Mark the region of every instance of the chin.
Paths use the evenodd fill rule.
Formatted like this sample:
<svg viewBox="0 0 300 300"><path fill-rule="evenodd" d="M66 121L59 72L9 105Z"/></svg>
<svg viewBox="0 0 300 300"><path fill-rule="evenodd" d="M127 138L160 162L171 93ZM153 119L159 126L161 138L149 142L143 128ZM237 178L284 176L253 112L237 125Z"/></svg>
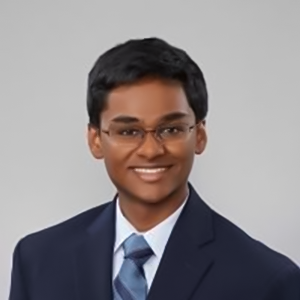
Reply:
<svg viewBox="0 0 300 300"><path fill-rule="evenodd" d="M138 201L143 202L146 204L157 204L163 201L167 198L173 194L176 189L175 187L149 185L148 187L142 186L141 186L133 191L131 191L131 195Z"/></svg>

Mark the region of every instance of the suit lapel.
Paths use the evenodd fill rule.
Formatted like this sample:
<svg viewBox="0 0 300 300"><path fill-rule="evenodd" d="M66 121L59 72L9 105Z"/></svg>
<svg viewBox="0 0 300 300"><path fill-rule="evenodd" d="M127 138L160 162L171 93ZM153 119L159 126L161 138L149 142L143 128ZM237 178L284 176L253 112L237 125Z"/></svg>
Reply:
<svg viewBox="0 0 300 300"><path fill-rule="evenodd" d="M171 234L155 277L149 292L147 300L163 300L167 299L178 300L186 300L190 298L193 292L209 271L213 264L213 259L208 246L213 239L212 217L210 208L202 201L194 190L190 184L190 195L188 201Z"/></svg>
<svg viewBox="0 0 300 300"><path fill-rule="evenodd" d="M213 257L209 250L209 245L213 240L212 213L210 209L200 198L194 190L190 184L190 195L186 205L171 234L155 277L149 292L147 300L163 300L167 299L178 300L186 300L190 298L193 292L209 271L213 264ZM78 289L79 300L97 300L101 299L110 300L113 298L112 293L112 273L113 251L115 236L115 200L107 205L97 218L88 229L83 240L77 248L75 259L75 267L76 285Z"/></svg>
<svg viewBox="0 0 300 300"><path fill-rule="evenodd" d="M80 300L95 300L104 299L108 300L112 299L112 271L113 251L115 235L115 201L108 204L106 208L100 213L100 215L92 224L88 229L84 240L78 247L76 254L75 263L78 291Z"/></svg>

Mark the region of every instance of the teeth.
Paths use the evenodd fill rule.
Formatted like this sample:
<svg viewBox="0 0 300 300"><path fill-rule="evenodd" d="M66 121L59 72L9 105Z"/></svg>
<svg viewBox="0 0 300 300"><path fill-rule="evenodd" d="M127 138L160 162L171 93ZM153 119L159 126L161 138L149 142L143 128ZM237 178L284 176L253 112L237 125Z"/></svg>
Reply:
<svg viewBox="0 0 300 300"><path fill-rule="evenodd" d="M135 168L134 170L139 173L157 173L162 172L166 170L166 168L155 168L155 169L153 168L149 169L151 168L147 169Z"/></svg>

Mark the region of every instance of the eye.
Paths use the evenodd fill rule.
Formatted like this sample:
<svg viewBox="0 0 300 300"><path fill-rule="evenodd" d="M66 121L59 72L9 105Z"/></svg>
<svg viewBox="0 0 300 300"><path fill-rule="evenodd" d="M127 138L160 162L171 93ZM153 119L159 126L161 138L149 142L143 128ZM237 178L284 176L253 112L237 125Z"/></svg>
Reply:
<svg viewBox="0 0 300 300"><path fill-rule="evenodd" d="M127 128L129 129L122 129L118 130L117 134L121 136L133 137L136 136L140 135L140 130L132 128Z"/></svg>
<svg viewBox="0 0 300 300"><path fill-rule="evenodd" d="M184 132L184 126L178 125L176 125L172 126L174 125L170 126L164 127L160 129L160 133L163 135L175 135L180 134Z"/></svg>

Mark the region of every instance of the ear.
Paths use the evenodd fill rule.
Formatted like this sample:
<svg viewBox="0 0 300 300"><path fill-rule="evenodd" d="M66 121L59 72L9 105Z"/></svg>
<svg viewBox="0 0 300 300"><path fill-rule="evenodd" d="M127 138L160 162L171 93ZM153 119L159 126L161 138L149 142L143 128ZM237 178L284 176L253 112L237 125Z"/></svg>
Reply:
<svg viewBox="0 0 300 300"><path fill-rule="evenodd" d="M206 124L205 120L199 123L198 124L195 129L196 129L196 141L195 150L195 154L199 155L203 153L206 147L207 143L207 139Z"/></svg>
<svg viewBox="0 0 300 300"><path fill-rule="evenodd" d="M92 154L96 159L103 159L104 155L103 154L102 142L101 140L99 128L89 124L87 130L87 138L89 147Z"/></svg>

